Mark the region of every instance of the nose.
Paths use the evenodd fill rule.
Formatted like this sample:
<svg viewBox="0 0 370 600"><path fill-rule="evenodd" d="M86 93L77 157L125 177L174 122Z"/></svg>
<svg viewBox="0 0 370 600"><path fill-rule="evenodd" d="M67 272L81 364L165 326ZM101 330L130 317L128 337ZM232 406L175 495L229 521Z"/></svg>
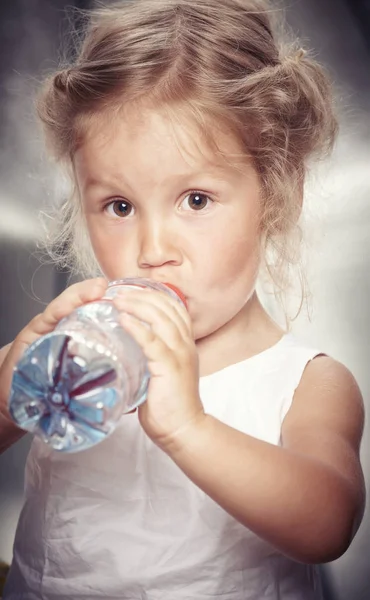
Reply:
<svg viewBox="0 0 370 600"><path fill-rule="evenodd" d="M157 217L148 218L141 225L139 237L139 243L138 266L143 269L146 268L159 267L168 264L177 265L181 264L182 258L181 249L179 243L179 239L171 225L164 217L161 218Z"/></svg>

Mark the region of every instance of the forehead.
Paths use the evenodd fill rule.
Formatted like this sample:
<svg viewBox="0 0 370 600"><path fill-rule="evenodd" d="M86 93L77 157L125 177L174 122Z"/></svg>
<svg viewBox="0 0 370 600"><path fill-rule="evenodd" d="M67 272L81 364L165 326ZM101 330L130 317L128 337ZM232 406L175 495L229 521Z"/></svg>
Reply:
<svg viewBox="0 0 370 600"><path fill-rule="evenodd" d="M135 163L151 169L180 169L185 172L202 169L222 171L238 170L250 161L238 138L229 131L225 126L208 119L199 124L186 107L156 108L133 103L124 107L117 113L106 112L98 115L81 124L81 141L73 158L77 167L91 168L96 169L96 163L102 168L107 169L114 168L117 164L129 166Z"/></svg>

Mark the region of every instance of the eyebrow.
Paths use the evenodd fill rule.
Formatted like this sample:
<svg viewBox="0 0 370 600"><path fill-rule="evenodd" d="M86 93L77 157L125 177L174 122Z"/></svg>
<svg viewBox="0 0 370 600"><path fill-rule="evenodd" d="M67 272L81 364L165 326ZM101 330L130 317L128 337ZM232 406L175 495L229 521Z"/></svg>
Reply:
<svg viewBox="0 0 370 600"><path fill-rule="evenodd" d="M220 165L213 171L201 171L194 173L182 174L178 174L171 177L171 180L181 185L182 183L191 179L196 179L202 177L209 177L217 181L224 181L225 175L233 172L232 167L229 167ZM88 178L83 188L86 190L92 187L107 187L120 186L124 185L128 187L132 187L123 179L119 180L114 178L110 181L106 180L106 181L98 179L93 176Z"/></svg>
<svg viewBox="0 0 370 600"><path fill-rule="evenodd" d="M83 188L87 189L93 187L108 187L113 185L111 184L118 185L121 183L112 181L112 182L97 179L94 177L89 177L85 183Z"/></svg>

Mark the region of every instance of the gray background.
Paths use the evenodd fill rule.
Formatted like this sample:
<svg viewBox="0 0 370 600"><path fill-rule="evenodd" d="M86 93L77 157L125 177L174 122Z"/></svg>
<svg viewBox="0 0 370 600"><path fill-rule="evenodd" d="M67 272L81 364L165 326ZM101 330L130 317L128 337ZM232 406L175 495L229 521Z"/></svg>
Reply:
<svg viewBox="0 0 370 600"><path fill-rule="evenodd" d="M370 114L369 47L366 43L366 16L370 16L370 3L366 0L356 0L350 3L343 0L298 0L287 5L288 21L302 37L303 43L316 49L317 55L329 68L335 80L338 96L343 106L341 135L333 157L311 173L307 188L304 220L309 260L307 271L313 295L311 318L304 312L293 325L294 331L347 365L358 379L369 412L370 375L369 367L370 281L368 274L370 241L368 235L370 224ZM56 273L50 265L40 263L36 250L39 233L38 212L58 191L55 176L44 155L40 134L35 125L32 110L32 94L41 73L55 64L60 46L60 38L66 24L63 0L2 0L0 7L0 85L0 346L10 342L21 328L66 285L66 273ZM339 560L323 568L326 600L367 600L370 596L370 520L367 510L362 526L348 552ZM21 508L24 465L30 439L24 438L0 457L0 559L10 561L16 523ZM366 479L369 483L369 426L367 420L362 447L362 461ZM278 308L267 297L266 302L277 319L281 318ZM295 298L293 293L290 300L293 307Z"/></svg>

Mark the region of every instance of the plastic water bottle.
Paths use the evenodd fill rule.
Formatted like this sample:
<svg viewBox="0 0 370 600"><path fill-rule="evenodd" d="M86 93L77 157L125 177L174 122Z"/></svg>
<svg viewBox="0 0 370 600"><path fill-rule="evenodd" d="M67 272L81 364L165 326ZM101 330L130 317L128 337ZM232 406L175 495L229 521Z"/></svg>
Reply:
<svg viewBox="0 0 370 600"><path fill-rule="evenodd" d="M74 452L86 449L105 439L115 428L122 415L131 411L145 401L150 377L145 356L137 343L121 326L118 319L119 313L111 301L114 297L128 288L150 288L166 292L180 302L186 303L182 293L170 284L163 284L140 278L127 278L110 283L104 297L100 300L83 305L59 322L54 331L41 337L28 348L14 369L8 411L18 426L40 437L54 449L64 452Z"/></svg>

